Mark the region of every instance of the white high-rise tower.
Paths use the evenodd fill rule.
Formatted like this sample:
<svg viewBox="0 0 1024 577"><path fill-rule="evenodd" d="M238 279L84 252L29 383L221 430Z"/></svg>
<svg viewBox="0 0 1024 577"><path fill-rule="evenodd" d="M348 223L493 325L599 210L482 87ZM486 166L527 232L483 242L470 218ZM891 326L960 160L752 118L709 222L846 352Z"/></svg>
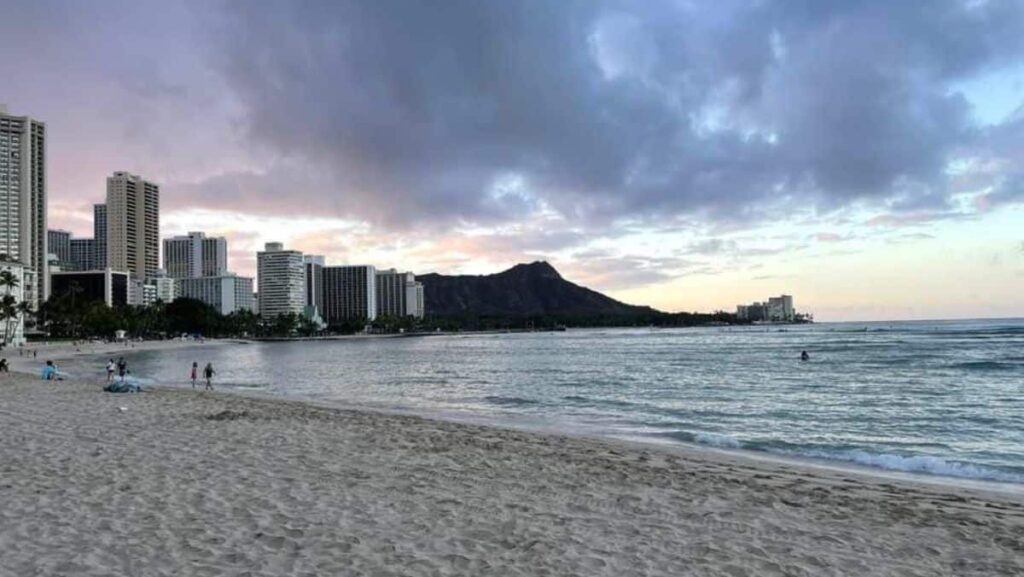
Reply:
<svg viewBox="0 0 1024 577"><path fill-rule="evenodd" d="M305 269L302 251L284 250L282 243L266 243L264 251L257 253L257 277L259 296L259 312L266 320L287 313L302 314L306 303Z"/></svg>
<svg viewBox="0 0 1024 577"><path fill-rule="evenodd" d="M29 118L9 115L4 106L0 105L0 254L23 265L23 299L35 308L48 297L47 246L47 226L46 128L44 123Z"/></svg>

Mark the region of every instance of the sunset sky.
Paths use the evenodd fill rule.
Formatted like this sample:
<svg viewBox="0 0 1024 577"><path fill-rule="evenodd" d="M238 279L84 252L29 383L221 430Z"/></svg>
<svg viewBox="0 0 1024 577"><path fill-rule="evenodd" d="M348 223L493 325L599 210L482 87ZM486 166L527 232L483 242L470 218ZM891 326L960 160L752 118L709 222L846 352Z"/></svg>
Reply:
<svg viewBox="0 0 1024 577"><path fill-rule="evenodd" d="M269 240L327 257L328 262L447 273L489 273L526 261L547 259L567 278L629 302L675 311L725 309L785 292L820 320L838 320L1024 316L1024 2L991 0L907 2L505 0L270 2L272 1L4 1L0 13L0 104L48 123L50 226L91 236L91 205L104 200L106 175L126 170L161 184L163 236L198 230L228 236L232 270L253 275L256 250Z"/></svg>

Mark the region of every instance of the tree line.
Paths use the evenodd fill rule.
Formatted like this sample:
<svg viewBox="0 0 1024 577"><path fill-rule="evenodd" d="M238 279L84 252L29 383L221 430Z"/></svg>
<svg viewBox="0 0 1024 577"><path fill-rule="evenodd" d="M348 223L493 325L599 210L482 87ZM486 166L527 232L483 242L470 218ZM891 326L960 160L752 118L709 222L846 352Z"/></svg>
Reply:
<svg viewBox="0 0 1024 577"><path fill-rule="evenodd" d="M111 338L121 329L130 337L161 338L195 335L213 338L226 337L272 338L351 334L366 331L381 333L449 332L491 330L556 330L564 328L607 327L680 327L722 324L745 324L730 313L653 313L634 315L575 315L491 316L471 314L427 317L423 318L382 316L373 320L347 319L325 327L299 314L283 314L267 320L247 309L223 315L210 305L195 299L179 298L169 303L159 302L146 306L128 306L110 307L101 301L77 299L73 292L53 296L32 315L29 323L53 338ZM16 304L8 303L6 297L0 305L1 316L12 306L26 316L31 312ZM1 328L7 331L7 317L0 316ZM7 282L0 272L0 286Z"/></svg>
<svg viewBox="0 0 1024 577"><path fill-rule="evenodd" d="M212 338L233 337L263 338L278 337L307 337L331 334L353 334L368 329L379 332L417 331L418 323L412 318L381 317L375 320L350 319L325 327L299 314L285 314L266 319L249 310L242 310L223 315L214 307L197 299L179 298L169 303L159 301L147 306L125 306L111 307L101 301L78 298L73 290L65 294L51 296L34 315L35 326L52 338L65 338L72 339L93 338L110 339L121 329L130 337L161 338L195 335Z"/></svg>

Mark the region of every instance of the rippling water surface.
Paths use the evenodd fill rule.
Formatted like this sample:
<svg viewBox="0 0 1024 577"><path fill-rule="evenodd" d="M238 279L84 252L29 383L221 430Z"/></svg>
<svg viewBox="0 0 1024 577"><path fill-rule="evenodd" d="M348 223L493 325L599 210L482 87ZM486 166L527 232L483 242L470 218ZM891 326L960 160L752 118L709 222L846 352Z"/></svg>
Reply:
<svg viewBox="0 0 1024 577"><path fill-rule="evenodd" d="M668 442L686 442L854 462L869 466L950 476L1024 483L1024 320L909 323L830 324L782 327L610 330L572 330L560 333L442 336L314 342L268 343L137 354L130 357L133 373L164 383L184 383L192 361L215 363L221 386L262 390L284 396L406 409L500 422ZM798 360L802 349L811 354L809 363Z"/></svg>

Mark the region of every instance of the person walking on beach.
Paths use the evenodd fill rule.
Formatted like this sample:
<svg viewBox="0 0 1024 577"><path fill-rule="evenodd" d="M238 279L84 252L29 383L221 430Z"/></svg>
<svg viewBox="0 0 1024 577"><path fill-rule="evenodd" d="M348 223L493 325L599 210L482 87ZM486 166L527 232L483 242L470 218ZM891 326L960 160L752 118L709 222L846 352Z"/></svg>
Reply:
<svg viewBox="0 0 1024 577"><path fill-rule="evenodd" d="M9 373L9 369L8 362L6 358L2 358L1 360L0 358L0 372L5 373Z"/></svg>
<svg viewBox="0 0 1024 577"><path fill-rule="evenodd" d="M116 364L111 357L106 365L107 383L113 382L113 379L116 368Z"/></svg>
<svg viewBox="0 0 1024 577"><path fill-rule="evenodd" d="M192 387L194 390L196 387L198 372L198 365L197 361L192 363L191 372L190 374Z"/></svg>
<svg viewBox="0 0 1024 577"><path fill-rule="evenodd" d="M217 373L212 366L212 363L207 363L207 364L203 371L206 382L206 390L213 390L212 383L212 376Z"/></svg>
<svg viewBox="0 0 1024 577"><path fill-rule="evenodd" d="M120 381L124 382L127 369L127 364L123 357L119 357L117 364L118 374L120 378Z"/></svg>

